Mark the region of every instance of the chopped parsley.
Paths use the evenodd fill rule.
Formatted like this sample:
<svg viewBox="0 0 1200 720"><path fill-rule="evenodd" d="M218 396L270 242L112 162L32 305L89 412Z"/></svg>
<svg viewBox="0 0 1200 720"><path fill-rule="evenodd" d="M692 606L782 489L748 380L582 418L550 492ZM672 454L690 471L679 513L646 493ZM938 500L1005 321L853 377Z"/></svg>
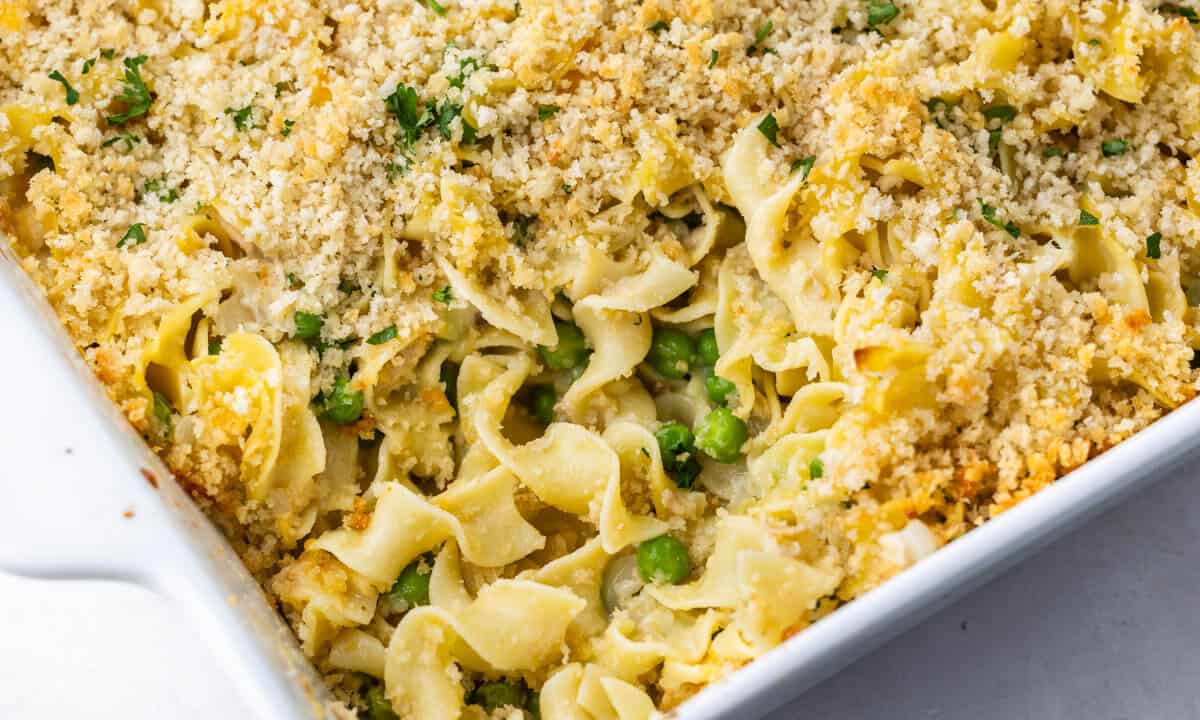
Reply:
<svg viewBox="0 0 1200 720"><path fill-rule="evenodd" d="M210 356L220 354L223 344L223 338L219 337L213 337L208 339L208 353Z"/></svg>
<svg viewBox="0 0 1200 720"><path fill-rule="evenodd" d="M1010 221L1006 223L998 218L996 208L979 199L981 214L988 223L1007 232L1011 236L1015 239L1020 237L1020 230L1014 223Z"/></svg>
<svg viewBox="0 0 1200 720"><path fill-rule="evenodd" d="M166 177L147 180L143 187L143 195L155 195L160 202L167 203L175 202L179 196L178 189L169 186L165 178Z"/></svg>
<svg viewBox="0 0 1200 720"><path fill-rule="evenodd" d="M719 51L715 49L710 52L710 60L708 64L708 68L711 69L717 64L719 57Z"/></svg>
<svg viewBox="0 0 1200 720"><path fill-rule="evenodd" d="M816 157L811 155L804 158L794 161L791 167L793 173L798 171L802 173L802 181L807 181L809 175L815 164Z"/></svg>
<svg viewBox="0 0 1200 720"><path fill-rule="evenodd" d="M416 0L417 4L421 5L431 10L438 15L445 15L447 11L445 7L435 0Z"/></svg>
<svg viewBox="0 0 1200 720"><path fill-rule="evenodd" d="M66 95L66 102L69 106L77 104L80 98L78 91L73 88L62 74L57 69L48 74L50 78L62 84L65 89Z"/></svg>
<svg viewBox="0 0 1200 720"><path fill-rule="evenodd" d="M359 286L351 280L343 277L339 282L338 287L339 291L346 294L350 294L360 289Z"/></svg>
<svg viewBox="0 0 1200 720"><path fill-rule="evenodd" d="M669 23L663 20L659 20L648 26L647 25L647 30L652 33L657 34L669 28Z"/></svg>
<svg viewBox="0 0 1200 720"><path fill-rule="evenodd" d="M239 108L227 107L224 111L225 114L231 116L236 128L239 132L243 132L252 127L251 123L253 110L253 105L252 104Z"/></svg>
<svg viewBox="0 0 1200 720"><path fill-rule="evenodd" d="M998 129L993 129L988 131L988 143L989 151L994 153L999 147L1000 142L1002 138L1002 130Z"/></svg>
<svg viewBox="0 0 1200 720"><path fill-rule="evenodd" d="M537 109L539 120L545 121L549 119L559 112L561 108L557 105L539 105Z"/></svg>
<svg viewBox="0 0 1200 720"><path fill-rule="evenodd" d="M530 237L530 226L537 218L530 216L520 215L513 222L514 227L512 236L514 244L518 247L523 247Z"/></svg>
<svg viewBox="0 0 1200 720"><path fill-rule="evenodd" d="M939 128L944 130L948 128L951 111L954 109L954 105L939 97L933 97L926 101L926 106L931 118Z"/></svg>
<svg viewBox="0 0 1200 720"><path fill-rule="evenodd" d="M772 145L779 147L777 139L777 135L779 127L776 119L773 114L769 113L758 123L757 128L760 133L769 140Z"/></svg>
<svg viewBox="0 0 1200 720"><path fill-rule="evenodd" d="M1099 218L1084 209L1081 208L1078 223L1081 226L1098 226L1100 223Z"/></svg>
<svg viewBox="0 0 1200 720"><path fill-rule="evenodd" d="M112 60L115 56L115 50L110 48L101 49L100 56L107 60Z"/></svg>
<svg viewBox="0 0 1200 720"><path fill-rule="evenodd" d="M433 301L448 305L452 302L452 292L451 287L447 285L433 292L432 297Z"/></svg>
<svg viewBox="0 0 1200 720"><path fill-rule="evenodd" d="M1055 147L1051 147L1044 150L1042 154L1043 158L1060 157L1065 157L1064 151L1059 148Z"/></svg>
<svg viewBox="0 0 1200 720"><path fill-rule="evenodd" d="M1194 8L1173 4L1165 4L1158 7L1160 12L1185 18L1189 23L1195 25L1200 24L1200 16Z"/></svg>
<svg viewBox="0 0 1200 720"><path fill-rule="evenodd" d="M96 58L90 58L84 60L82 67L81 74L86 76L90 71L96 62Z"/></svg>
<svg viewBox="0 0 1200 720"><path fill-rule="evenodd" d="M813 458L809 464L809 473L811 479L819 479L823 477L824 469L823 461L819 458Z"/></svg>
<svg viewBox="0 0 1200 720"><path fill-rule="evenodd" d="M171 428L173 411L168 401L165 396L156 391L153 394L153 413L156 419L163 428L165 432L169 433Z"/></svg>
<svg viewBox="0 0 1200 720"><path fill-rule="evenodd" d="M140 143L143 139L128 131L119 133L114 136L109 138L100 144L102 149L117 143L125 143L125 152L133 150L133 145Z"/></svg>
<svg viewBox="0 0 1200 720"><path fill-rule="evenodd" d="M573 194L573 189L568 183L564 183L559 187L565 194L569 195Z"/></svg>
<svg viewBox="0 0 1200 720"><path fill-rule="evenodd" d="M1155 232L1146 238L1146 256L1151 259L1160 259L1161 255L1161 242L1162 236L1160 232Z"/></svg>
<svg viewBox="0 0 1200 720"><path fill-rule="evenodd" d="M746 51L748 55L753 55L761 48L765 53L769 50L760 47L767 38L774 30L773 21L768 20L764 25L759 27L755 34L753 42L748 46Z"/></svg>
<svg viewBox="0 0 1200 720"><path fill-rule="evenodd" d="M454 119L460 117L462 109L460 105L445 100L437 110L436 117L436 122L439 133L444 139L449 140L452 138L451 125ZM467 131L466 128L469 125L463 120L464 132L464 143L466 144Z"/></svg>
<svg viewBox="0 0 1200 720"><path fill-rule="evenodd" d="M122 237L117 243L116 247L121 249L142 244L147 240L144 224L140 223L135 223L130 226Z"/></svg>
<svg viewBox="0 0 1200 720"><path fill-rule="evenodd" d="M290 289L298 289L304 286L304 283L298 278L294 272L287 272L286 278Z"/></svg>
<svg viewBox="0 0 1200 720"><path fill-rule="evenodd" d="M872 265L870 272L873 277L881 282L885 281L888 275L888 271L889 270Z"/></svg>
<svg viewBox="0 0 1200 720"><path fill-rule="evenodd" d="M285 119L283 123L284 127L281 131L281 135L284 137L289 137L295 124L295 120Z"/></svg>
<svg viewBox="0 0 1200 720"><path fill-rule="evenodd" d="M877 0L870 0L868 4L867 13L867 23L870 28L873 28L890 23L900 15L901 11L894 3L888 2L880 2Z"/></svg>
<svg viewBox="0 0 1200 720"><path fill-rule="evenodd" d="M140 66L148 60L143 54L132 58L126 58L122 61L125 67L122 90L116 99L126 107L124 112L108 116L106 121L112 125L123 125L131 120L144 115L149 111L153 98L140 73Z"/></svg>
<svg viewBox="0 0 1200 720"><path fill-rule="evenodd" d="M373 334L367 338L366 343L373 345L380 345L396 338L397 336L397 327L393 324Z"/></svg>
<svg viewBox="0 0 1200 720"><path fill-rule="evenodd" d="M295 332L293 336L310 343L319 339L323 324L323 318L319 315L303 311L295 311L294 316Z"/></svg>
<svg viewBox="0 0 1200 720"><path fill-rule="evenodd" d="M1113 157L1121 155L1128 151L1129 147L1128 143L1122 139L1113 139L1102 142L1101 147L1102 153L1104 157Z"/></svg>
<svg viewBox="0 0 1200 720"><path fill-rule="evenodd" d="M432 122L432 117L427 110L422 108L417 94L415 90L400 83L393 92L384 99L388 112L399 122L400 129L397 138L397 143L405 149L409 149L414 145L422 130Z"/></svg>
<svg viewBox="0 0 1200 720"><path fill-rule="evenodd" d="M459 73L449 80L449 84L454 88L462 89L471 75L482 67L479 57L468 56L459 59Z"/></svg>
<svg viewBox="0 0 1200 720"><path fill-rule="evenodd" d="M1009 122L1016 118L1017 112L1016 108L1010 105L1004 104L999 104L986 107L982 109L982 114L987 121L998 120L1001 122Z"/></svg>

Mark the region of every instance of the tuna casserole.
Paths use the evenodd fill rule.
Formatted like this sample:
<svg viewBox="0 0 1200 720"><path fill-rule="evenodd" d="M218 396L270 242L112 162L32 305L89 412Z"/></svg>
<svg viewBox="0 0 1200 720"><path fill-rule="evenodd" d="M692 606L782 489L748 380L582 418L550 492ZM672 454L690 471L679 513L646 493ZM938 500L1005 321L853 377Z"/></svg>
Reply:
<svg viewBox="0 0 1200 720"><path fill-rule="evenodd" d="M1132 0L403 0L0 0L0 223L7 238L114 401L224 532L287 620L347 714L373 718L643 719L664 712L1193 397L1200 280L1200 60L1195 4Z"/></svg>

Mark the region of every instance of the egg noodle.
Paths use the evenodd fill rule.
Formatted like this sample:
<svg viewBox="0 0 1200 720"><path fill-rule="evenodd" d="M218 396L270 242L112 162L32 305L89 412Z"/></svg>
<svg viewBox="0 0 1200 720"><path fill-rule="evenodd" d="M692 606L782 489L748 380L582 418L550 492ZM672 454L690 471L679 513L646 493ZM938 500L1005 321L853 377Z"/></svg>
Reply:
<svg viewBox="0 0 1200 720"><path fill-rule="evenodd" d="M338 698L333 714L374 718L533 717L555 720L647 719L671 708L1194 396L1200 282L1200 56L1195 3L1133 0L489 0L0 0L0 226L112 398L229 538Z"/></svg>

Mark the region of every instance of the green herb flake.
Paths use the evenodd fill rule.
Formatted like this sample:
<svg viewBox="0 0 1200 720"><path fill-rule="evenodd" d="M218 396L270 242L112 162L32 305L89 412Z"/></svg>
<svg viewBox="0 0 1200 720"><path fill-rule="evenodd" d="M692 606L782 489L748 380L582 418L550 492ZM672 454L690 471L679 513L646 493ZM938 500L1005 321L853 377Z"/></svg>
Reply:
<svg viewBox="0 0 1200 720"><path fill-rule="evenodd" d="M779 127L776 119L773 114L769 113L758 123L757 128L760 133L769 140L772 145L779 147L777 139L777 135Z"/></svg>
<svg viewBox="0 0 1200 720"><path fill-rule="evenodd" d="M756 30L753 42L748 46L746 51L748 55L754 55L761 47L763 43L774 30L773 21L768 21Z"/></svg>
<svg viewBox="0 0 1200 720"><path fill-rule="evenodd" d="M397 137L397 144L406 149L414 145L422 130L432 122L432 117L427 110L423 113L416 90L400 83L393 92L384 99L387 110L397 121L400 127Z"/></svg>
<svg viewBox="0 0 1200 720"><path fill-rule="evenodd" d="M121 249L142 244L147 240L144 224L140 223L135 223L130 226L122 237L117 243L116 247Z"/></svg>
<svg viewBox="0 0 1200 720"><path fill-rule="evenodd" d="M808 468L809 468L810 479L819 479L823 477L824 469L823 461L819 458L815 458L810 461Z"/></svg>
<svg viewBox="0 0 1200 720"><path fill-rule="evenodd" d="M870 28L876 28L882 25L886 25L896 19L901 13L900 8L893 3L887 2L880 2L877 0L870 0L867 10L867 23Z"/></svg>
<svg viewBox="0 0 1200 720"><path fill-rule="evenodd" d="M140 66L148 60L143 54L132 58L124 58L123 63L125 68L121 93L115 99L126 107L124 112L108 116L106 121L112 125L123 125L131 120L144 115L149 111L153 98L141 75Z"/></svg>
<svg viewBox="0 0 1200 720"><path fill-rule="evenodd" d="M1161 242L1162 236L1160 232L1155 232L1146 238L1146 256L1151 259L1160 259L1161 255Z"/></svg>
<svg viewBox="0 0 1200 720"><path fill-rule="evenodd" d="M986 107L981 111L985 119L989 121L996 120L1003 122L1009 122L1016 118L1017 113L1017 109L1011 105L1003 104L999 104Z"/></svg>
<svg viewBox="0 0 1200 720"><path fill-rule="evenodd" d="M480 59L471 56L460 58L459 63L459 70L458 74L449 80L450 85L458 89L463 89L466 82L472 74L482 67Z"/></svg>
<svg viewBox="0 0 1200 720"><path fill-rule="evenodd" d="M1065 157L1064 151L1059 148L1055 147L1049 147L1042 152L1042 156L1045 158L1058 157L1062 158Z"/></svg>
<svg viewBox="0 0 1200 720"><path fill-rule="evenodd" d="M802 181L807 181L808 177L816 162L816 157L812 155L794 161L791 167L791 172L802 172Z"/></svg>
<svg viewBox="0 0 1200 720"><path fill-rule="evenodd" d="M539 105L537 109L539 120L545 121L551 118L560 111L561 108L557 105Z"/></svg>
<svg viewBox="0 0 1200 720"><path fill-rule="evenodd" d="M559 187L565 194L569 195L573 194L573 189L568 183L564 183Z"/></svg>
<svg viewBox="0 0 1200 720"><path fill-rule="evenodd" d="M96 58L88 58L90 59L85 59L82 66L81 75L86 75L90 72L96 61Z"/></svg>
<svg viewBox="0 0 1200 720"><path fill-rule="evenodd" d="M417 4L421 5L440 16L444 16L447 12L446 8L440 4L437 0L416 0Z"/></svg>
<svg viewBox="0 0 1200 720"><path fill-rule="evenodd" d="M289 137L295 124L295 120L285 119L283 123L284 127L281 131L281 135L284 137Z"/></svg>
<svg viewBox="0 0 1200 720"><path fill-rule="evenodd" d="M241 108L227 107L224 111L225 115L231 115L237 131L241 132L245 131L251 127L251 123L253 110L253 105L248 105Z"/></svg>
<svg viewBox="0 0 1200 720"><path fill-rule="evenodd" d="M303 311L296 311L294 314L295 331L294 336L310 343L319 340L323 324L323 319L320 315Z"/></svg>
<svg viewBox="0 0 1200 720"><path fill-rule="evenodd" d="M393 324L373 334L367 338L366 342L371 345L380 345L397 338L397 327Z"/></svg>
<svg viewBox="0 0 1200 720"><path fill-rule="evenodd" d="M872 265L870 272L873 277L881 282L885 281L888 275L888 270Z"/></svg>
<svg viewBox="0 0 1200 720"><path fill-rule="evenodd" d="M433 300L448 306L453 300L451 287L447 285L433 292L432 297Z"/></svg>
<svg viewBox="0 0 1200 720"><path fill-rule="evenodd" d="M156 390L153 394L153 412L154 416L166 433L169 433L172 423L173 411L167 398Z"/></svg>
<svg viewBox="0 0 1200 720"><path fill-rule="evenodd" d="M1011 221L1005 223L997 217L996 208L988 204L981 199L979 201L982 215L987 222L992 225L1005 231L1015 239L1020 237L1020 229Z"/></svg>
<svg viewBox="0 0 1200 720"><path fill-rule="evenodd" d="M1103 156L1109 158L1118 156L1123 154L1129 150L1129 146L1127 142L1121 139L1113 139L1102 142L1101 148Z"/></svg>
<svg viewBox="0 0 1200 720"><path fill-rule="evenodd" d="M159 202L168 203L176 202L179 196L177 188L173 188L169 186L165 178L166 177L147 180L143 187L143 195L152 195L158 198Z"/></svg>
<svg viewBox="0 0 1200 720"><path fill-rule="evenodd" d="M338 287L339 291L345 294L350 294L360 289L359 286L351 280L346 278L344 278L339 281Z"/></svg>
<svg viewBox="0 0 1200 720"><path fill-rule="evenodd" d="M66 102L69 106L77 104L80 98L78 91L73 88L62 74L57 69L48 74L50 78L62 84L65 89L66 95Z"/></svg>
<svg viewBox="0 0 1200 720"><path fill-rule="evenodd" d="M647 30L652 33L657 34L669 28L669 23L664 20L659 20L648 26L647 25Z"/></svg>
<svg viewBox="0 0 1200 720"><path fill-rule="evenodd" d="M1158 7L1159 12L1184 18L1191 24L1195 25L1200 24L1200 16L1194 8L1173 4L1165 4Z"/></svg>
<svg viewBox="0 0 1200 720"><path fill-rule="evenodd" d="M926 101L926 106L931 118L939 128L944 130L948 129L950 114L954 107L954 105L939 97L934 97Z"/></svg>
<svg viewBox="0 0 1200 720"><path fill-rule="evenodd" d="M288 272L286 276L289 288L294 290L302 288L304 284L296 275L294 272Z"/></svg>
<svg viewBox="0 0 1200 720"><path fill-rule="evenodd" d="M106 140L102 143L102 147L109 147L119 142L125 142L125 152L131 151L134 145L141 142L141 138L134 134L127 132L122 132L117 135Z"/></svg>
<svg viewBox="0 0 1200 720"><path fill-rule="evenodd" d="M115 49L106 48L101 50L100 55L103 58L107 60L111 60L115 58Z"/></svg>
<svg viewBox="0 0 1200 720"><path fill-rule="evenodd" d="M1002 131L999 129L993 129L988 132L988 143L989 151L993 153L998 150L1002 136Z"/></svg>
<svg viewBox="0 0 1200 720"><path fill-rule="evenodd" d="M719 59L719 51L715 49L710 52L710 60L708 64L708 69L714 68L717 63Z"/></svg>
<svg viewBox="0 0 1200 720"><path fill-rule="evenodd" d="M223 346L223 338L219 337L210 337L207 345L208 355L219 355Z"/></svg>
<svg viewBox="0 0 1200 720"><path fill-rule="evenodd" d="M1078 223L1081 226L1098 226L1100 223L1099 218L1084 209L1081 208Z"/></svg>
<svg viewBox="0 0 1200 720"><path fill-rule="evenodd" d="M513 242L517 247L523 247L531 237L530 230L530 225L536 221L536 217L520 215L513 222L514 227L512 236Z"/></svg>

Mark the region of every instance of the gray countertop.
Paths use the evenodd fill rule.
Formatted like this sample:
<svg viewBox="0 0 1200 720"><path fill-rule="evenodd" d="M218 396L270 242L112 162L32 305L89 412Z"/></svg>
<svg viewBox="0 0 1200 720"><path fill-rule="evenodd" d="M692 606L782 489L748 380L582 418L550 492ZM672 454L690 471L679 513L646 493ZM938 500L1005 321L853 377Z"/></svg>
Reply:
<svg viewBox="0 0 1200 720"><path fill-rule="evenodd" d="M1139 496L1099 518L868 656L770 716L770 720L789 718L921 720L1049 720L1083 718L1089 720L1180 720L1200 718L1200 466L1192 465L1166 476Z"/></svg>

